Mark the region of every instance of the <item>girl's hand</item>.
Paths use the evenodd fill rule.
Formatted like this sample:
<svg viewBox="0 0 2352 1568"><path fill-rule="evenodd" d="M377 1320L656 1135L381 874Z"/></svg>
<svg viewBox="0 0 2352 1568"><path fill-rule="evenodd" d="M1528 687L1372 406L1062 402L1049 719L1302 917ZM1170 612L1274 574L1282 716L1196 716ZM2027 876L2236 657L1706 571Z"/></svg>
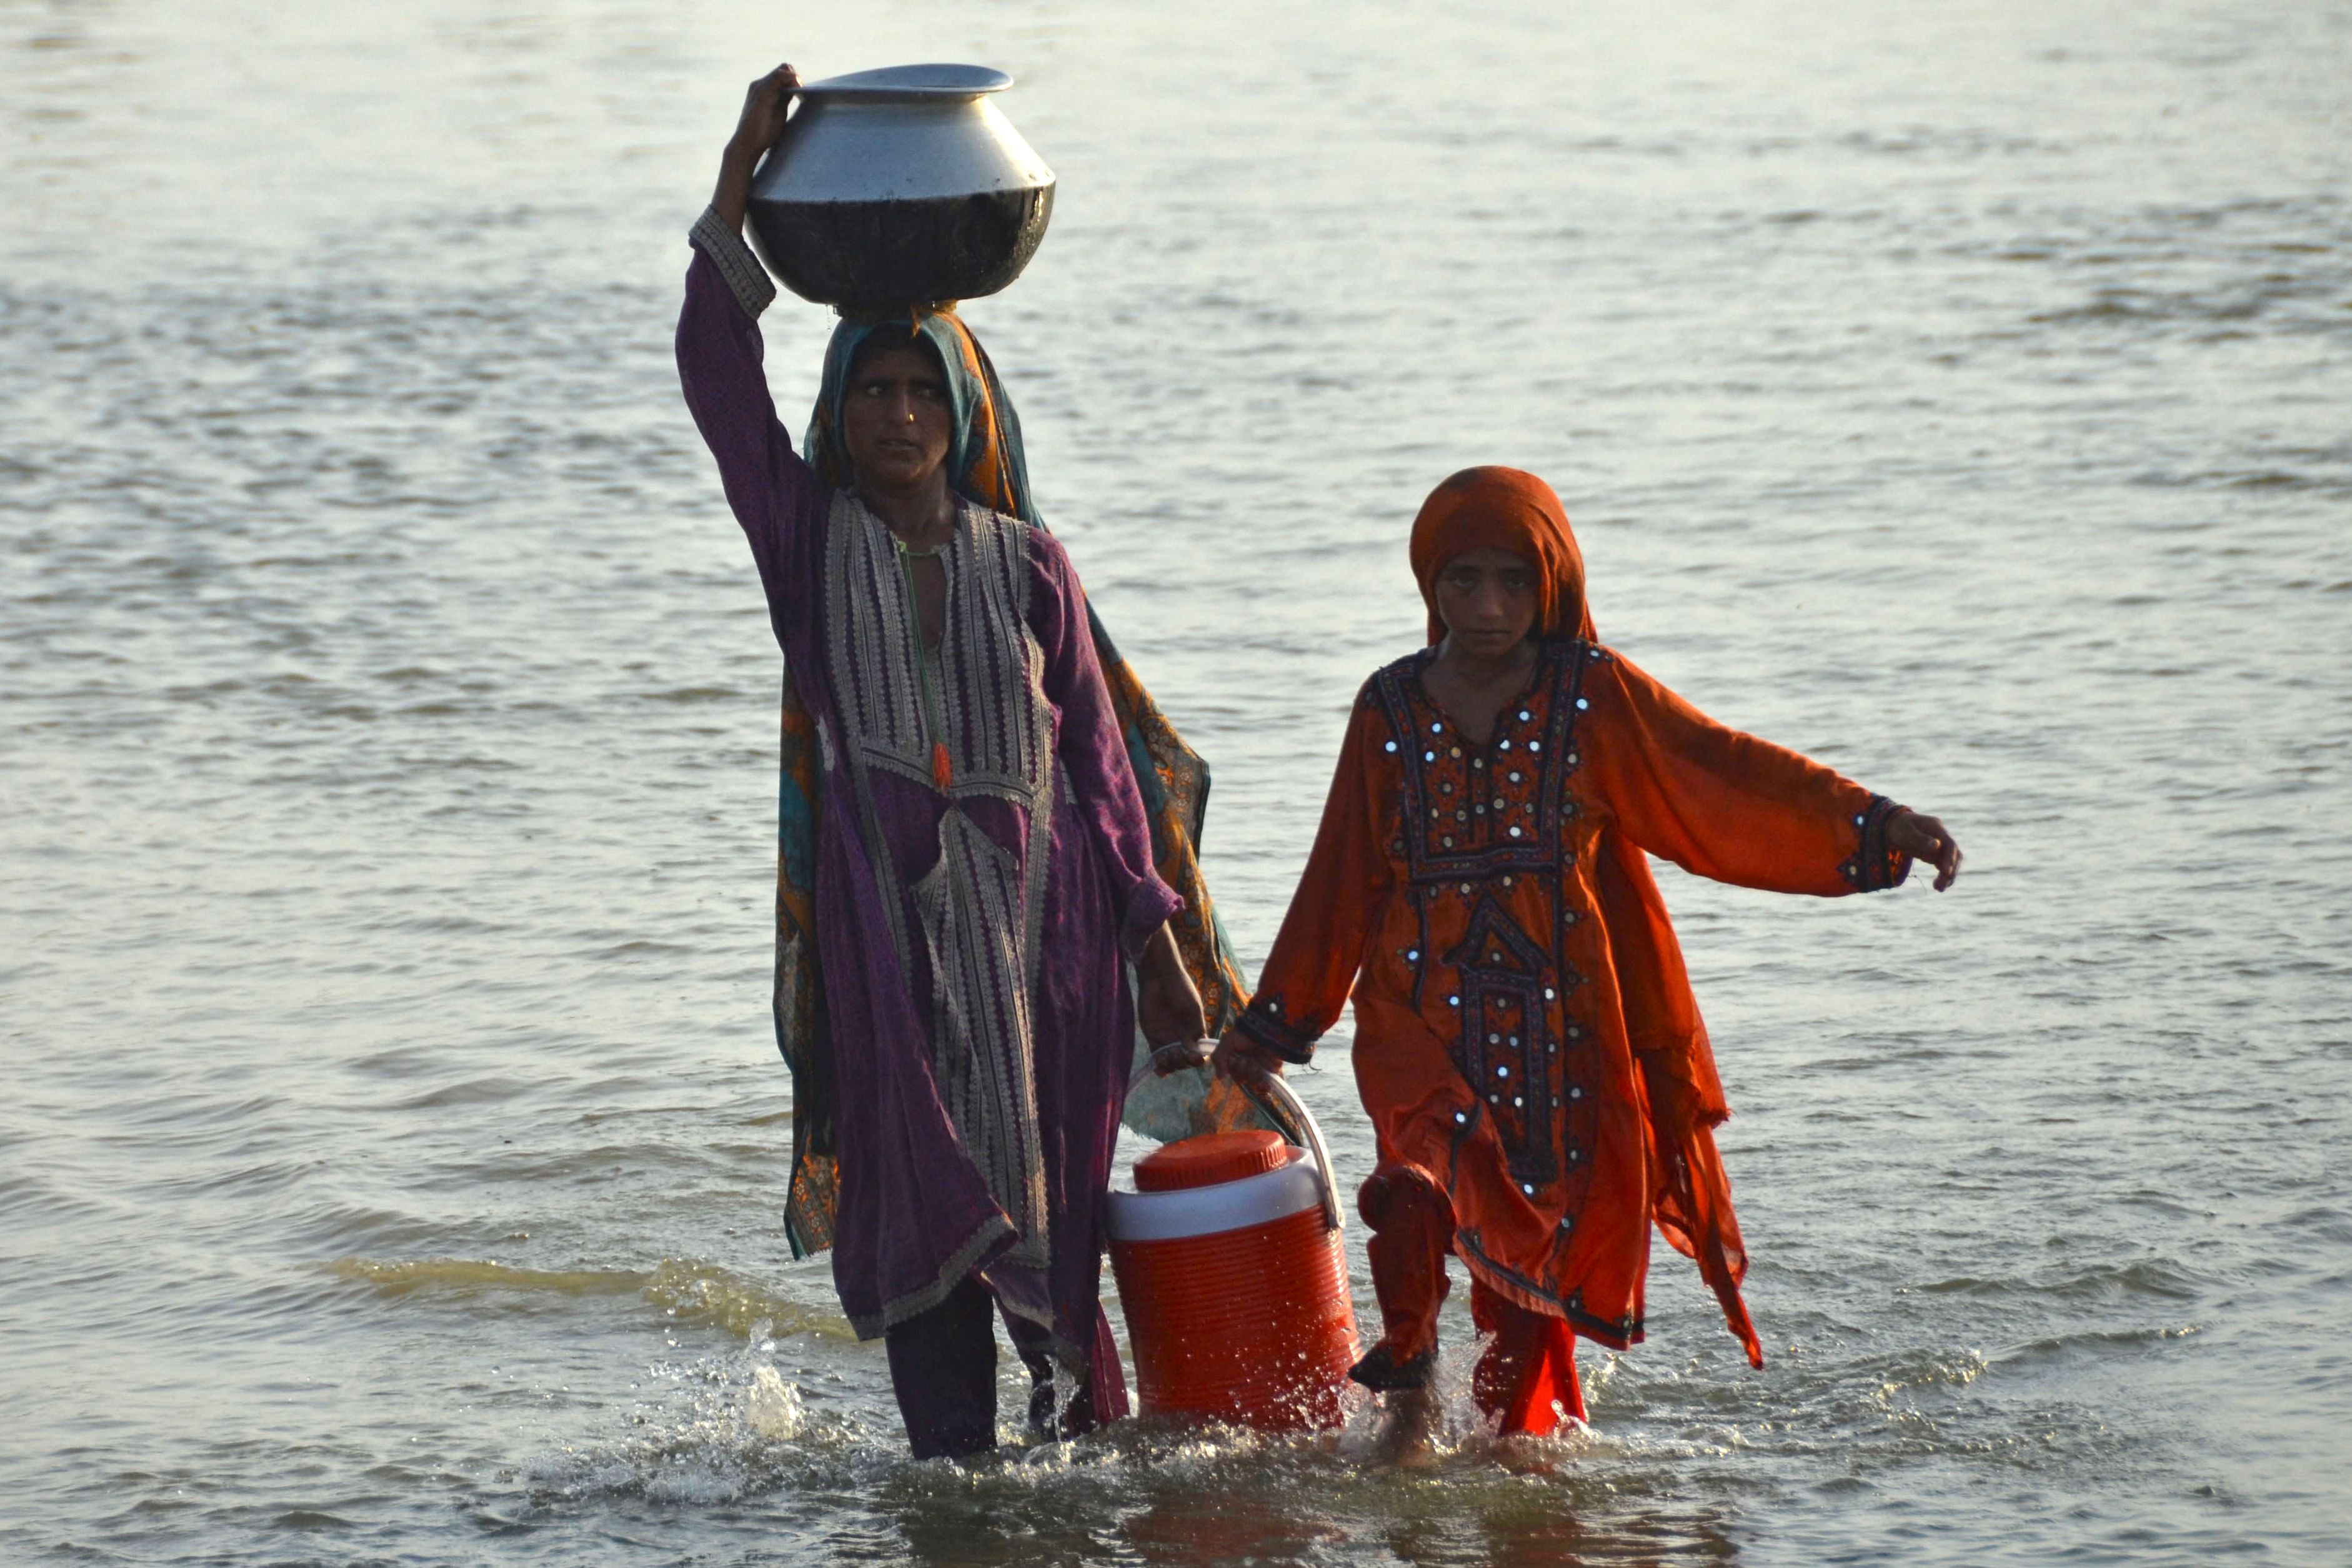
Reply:
<svg viewBox="0 0 2352 1568"><path fill-rule="evenodd" d="M1285 1064L1280 1057L1234 1030L1227 1032L1219 1042L1210 1061L1216 1073L1230 1080L1245 1082L1252 1079L1281 1075Z"/></svg>
<svg viewBox="0 0 2352 1568"><path fill-rule="evenodd" d="M1155 1046L1200 1040L1206 1032L1206 1020L1201 998L1181 959L1171 933L1164 924L1148 943L1138 963L1137 1019L1148 1042Z"/></svg>
<svg viewBox="0 0 2352 1568"><path fill-rule="evenodd" d="M1956 841L1938 820L1905 808L1887 824L1886 834L1889 846L1934 865L1938 873L1932 886L1939 893L1950 887L1958 876L1963 858Z"/></svg>
<svg viewBox="0 0 2352 1568"><path fill-rule="evenodd" d="M737 127L722 155L721 172L711 203L723 221L740 229L747 209L751 178L761 158L785 135L790 101L802 85L793 66L784 63L750 85Z"/></svg>

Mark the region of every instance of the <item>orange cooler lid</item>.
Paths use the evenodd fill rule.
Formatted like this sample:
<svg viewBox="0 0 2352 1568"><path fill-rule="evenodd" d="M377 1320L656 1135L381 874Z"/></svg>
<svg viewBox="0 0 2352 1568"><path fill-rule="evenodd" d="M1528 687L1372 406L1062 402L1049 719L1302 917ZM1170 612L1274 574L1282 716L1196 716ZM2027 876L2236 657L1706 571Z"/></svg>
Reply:
<svg viewBox="0 0 2352 1568"><path fill-rule="evenodd" d="M1289 1159L1288 1148L1277 1133L1263 1129L1202 1134L1173 1142L1137 1161L1132 1172L1139 1192L1157 1192L1197 1188L1236 1181L1282 1167Z"/></svg>

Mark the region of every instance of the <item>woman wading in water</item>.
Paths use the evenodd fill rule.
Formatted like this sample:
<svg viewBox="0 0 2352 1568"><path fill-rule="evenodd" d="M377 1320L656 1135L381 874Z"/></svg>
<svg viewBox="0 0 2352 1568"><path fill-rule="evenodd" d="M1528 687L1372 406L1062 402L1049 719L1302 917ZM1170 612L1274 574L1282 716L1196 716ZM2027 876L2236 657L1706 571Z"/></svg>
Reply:
<svg viewBox="0 0 2352 1568"><path fill-rule="evenodd" d="M1384 1333L1350 1375L1385 1396L1388 1450L1402 1459L1424 1454L1436 1413L1430 1391L1449 1252L1469 1269L1473 1321L1492 1340L1472 1375L1475 1400L1503 1433L1541 1434L1584 1412L1572 1352L1577 1333L1621 1350L1640 1340L1651 1225L1696 1262L1755 1366L1762 1351L1738 1291L1748 1262L1711 1131L1729 1114L1676 941L1643 855L1661 855L1696 874L1767 890L1831 895L1895 887L1917 856L1937 865L1938 892L1958 876L1960 852L1946 829L1796 754L1714 723L1594 639L1580 557L1556 495L1534 476L1492 466L1456 473L1431 495L1413 525L1409 555L1429 612L1429 646L1377 672L1360 692L1312 854L1251 1004L1217 1049L1219 1071L1247 1075L1305 1061L1353 991L1355 1074L1377 1137L1379 1166L1359 1194Z"/></svg>
<svg viewBox="0 0 2352 1568"><path fill-rule="evenodd" d="M1137 1022L1152 1043L1195 1040L1230 1015L1238 990L1192 858L1206 777L1093 620L1071 562L1030 507L1017 420L977 341L950 309L923 308L835 329L804 450L796 451L772 409L756 320L776 292L740 235L755 164L784 135L797 78L787 65L752 85L694 244L676 344L684 392L754 555L786 661L776 1013L780 1042L794 1071L794 1158L786 1222L796 1253L831 1245L841 1303L860 1338L886 1337L893 1386L917 1457L963 1455L994 1446L996 1313L1038 1380L1032 1428L1072 1434L1127 1411L1118 1358L1098 1302L1100 1216ZM1055 1364L1072 1374L1076 1391L1056 1412Z"/></svg>

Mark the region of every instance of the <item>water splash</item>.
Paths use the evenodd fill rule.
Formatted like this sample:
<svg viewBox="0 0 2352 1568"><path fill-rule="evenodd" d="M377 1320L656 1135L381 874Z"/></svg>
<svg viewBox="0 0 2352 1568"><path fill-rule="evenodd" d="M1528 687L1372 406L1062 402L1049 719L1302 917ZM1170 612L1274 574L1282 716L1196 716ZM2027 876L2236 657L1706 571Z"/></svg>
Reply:
<svg viewBox="0 0 2352 1568"><path fill-rule="evenodd" d="M599 1498L631 1497L701 1507L730 1503L837 1469L861 1448L876 1449L863 1427L853 1420L812 1418L801 1387L784 1376L770 1359L776 1346L767 1320L747 1324L749 1343L740 1354L656 1364L649 1370L667 1388L628 1409L622 1436L567 1444L527 1466L524 1475L532 1505L542 1510Z"/></svg>

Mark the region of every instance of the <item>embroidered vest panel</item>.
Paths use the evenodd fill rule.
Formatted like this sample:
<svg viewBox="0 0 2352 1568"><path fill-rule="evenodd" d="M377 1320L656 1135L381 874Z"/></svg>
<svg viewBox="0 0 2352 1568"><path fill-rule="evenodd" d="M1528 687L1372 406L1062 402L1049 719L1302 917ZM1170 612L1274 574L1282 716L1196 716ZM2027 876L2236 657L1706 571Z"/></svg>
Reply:
<svg viewBox="0 0 2352 1568"><path fill-rule="evenodd" d="M1468 741L1428 695L1419 677L1426 654L1393 664L1375 676L1372 692L1390 726L1403 785L1395 854L1401 861L1420 936L1402 956L1413 972L1418 1008L1453 1019L1449 1052L1483 1119L1493 1124L1513 1178L1530 1197L1565 1182L1570 1225L1589 1181L1593 1103L1587 1091L1598 1082L1592 1037L1574 995L1585 979L1566 953L1570 930L1589 914L1570 899L1578 805L1568 780L1578 764L1577 716L1583 710L1582 669L1599 652L1572 641L1549 645L1523 696L1499 715L1486 746Z"/></svg>
<svg viewBox="0 0 2352 1568"><path fill-rule="evenodd" d="M937 651L924 651L896 538L845 491L835 496L827 534L827 659L863 832L904 972L913 973L911 941L920 940L932 980L930 1052L935 1081L956 1131L995 1200L1021 1235L1007 1261L1042 1268L1049 1258L1045 1166L1036 1108L1033 998L1055 789L1055 712L1043 689L1044 653L1029 628L1030 528L1017 519L968 507L940 557L946 586L944 636ZM905 928L906 883L876 820L871 775L878 768L934 790L933 745L944 744L950 765L936 863L911 887L917 929ZM1024 808L1025 842L1000 844L961 805L983 795Z"/></svg>
<svg viewBox="0 0 2352 1568"><path fill-rule="evenodd" d="M1044 653L1027 626L1030 582L1028 524L999 514L966 507L957 532L939 552L947 591L945 632L931 662L945 734L934 737L923 704L920 648L896 540L886 527L848 493L838 493L828 530L828 641L836 702L852 744L866 762L926 784L932 783L931 744L945 741L953 765L952 798L985 792L1030 807L1049 789L1053 768L1054 712L1042 689Z"/></svg>

